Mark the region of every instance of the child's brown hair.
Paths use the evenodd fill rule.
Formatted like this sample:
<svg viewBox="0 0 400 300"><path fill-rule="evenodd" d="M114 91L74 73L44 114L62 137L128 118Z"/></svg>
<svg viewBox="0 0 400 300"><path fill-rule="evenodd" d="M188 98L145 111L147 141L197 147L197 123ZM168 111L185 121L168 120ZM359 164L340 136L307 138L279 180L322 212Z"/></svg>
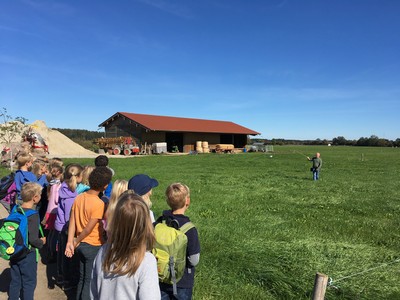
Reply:
<svg viewBox="0 0 400 300"><path fill-rule="evenodd" d="M172 210L176 210L184 207L186 203L186 199L191 196L190 195L190 191L189 187L181 183L173 183L167 187L166 191L167 203L171 208Z"/></svg>

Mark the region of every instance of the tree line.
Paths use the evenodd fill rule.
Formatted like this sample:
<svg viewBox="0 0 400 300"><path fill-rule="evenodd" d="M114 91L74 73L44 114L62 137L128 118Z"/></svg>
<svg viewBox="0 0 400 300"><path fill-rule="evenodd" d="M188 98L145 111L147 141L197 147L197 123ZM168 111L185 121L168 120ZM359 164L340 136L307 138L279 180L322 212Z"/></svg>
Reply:
<svg viewBox="0 0 400 300"><path fill-rule="evenodd" d="M382 147L400 147L400 138L395 139L397 140L392 140L381 138L375 135L371 135L370 137L362 137L357 140L347 140L345 137L341 136L336 137L331 140L324 139L308 140L281 139L274 138L269 140L267 139L251 139L251 142L262 142L269 145L325 145L332 144L330 145L353 146L359 146Z"/></svg>
<svg viewBox="0 0 400 300"><path fill-rule="evenodd" d="M63 134L76 143L87 149L88 149L92 151L97 151L99 146L93 143L95 139L100 138L104 136L104 132L94 131L85 130L79 129L71 129L57 128L53 128L51 129L56 130Z"/></svg>

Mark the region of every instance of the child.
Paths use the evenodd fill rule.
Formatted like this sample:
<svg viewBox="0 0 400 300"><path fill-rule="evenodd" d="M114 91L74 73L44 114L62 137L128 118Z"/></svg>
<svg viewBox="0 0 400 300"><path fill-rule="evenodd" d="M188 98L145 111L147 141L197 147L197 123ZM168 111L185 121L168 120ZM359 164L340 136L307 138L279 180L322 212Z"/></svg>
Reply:
<svg viewBox="0 0 400 300"><path fill-rule="evenodd" d="M48 171L47 163L41 160L37 159L33 162L31 172L36 175L37 181L42 187L48 186L47 185L48 183L47 176L49 172Z"/></svg>
<svg viewBox="0 0 400 300"><path fill-rule="evenodd" d="M80 276L77 291L77 299L89 299L90 295L90 281L93 263L98 251L103 243L103 234L102 221L104 213L104 203L99 197L99 193L104 191L111 180L112 172L106 167L96 167L89 176L89 181L90 189L86 192L77 196L71 210L71 215L68 233L68 240L65 252L66 257L73 257L76 248L80 263Z"/></svg>
<svg viewBox="0 0 400 300"><path fill-rule="evenodd" d="M109 167L108 167L109 161L108 157L104 155L100 155L95 158L95 165L96 167L103 166L108 168L111 170L112 174L113 177L115 173L113 169ZM110 181L109 185L108 185L103 194L109 199L111 195L112 187L112 182ZM104 199L101 194L100 199L101 197L104 201Z"/></svg>
<svg viewBox="0 0 400 300"><path fill-rule="evenodd" d="M186 254L187 258L185 272L183 276L177 284L178 299L191 299L194 285L195 266L198 264L200 256L200 246L197 229L195 227L185 232L188 239ZM167 210L163 212L163 217L167 218L171 218L178 221L179 227L190 221L188 217L184 215L190 204L190 191L188 187L180 183L174 183L166 188L167 205L168 204L172 210ZM174 299L172 285L165 284L160 282L160 286L162 299Z"/></svg>
<svg viewBox="0 0 400 300"><path fill-rule="evenodd" d="M41 221L44 220L47 209L48 203L48 197L47 192L48 182L47 177L49 173L48 170L47 163L44 161L40 159L36 159L33 163L32 168L32 173L36 175L37 182L43 187L41 200L37 207L36 208L39 212L39 216Z"/></svg>
<svg viewBox="0 0 400 300"><path fill-rule="evenodd" d="M158 280L157 265L155 257L148 251L152 249L155 240L153 231L153 227L149 217L149 212L148 207L141 197L133 193L123 193L120 198L115 208L114 215L109 229L111 234L109 239L105 245L101 247L99 252L95 259L92 273L90 295L92 299L150 299L155 300L160 299L160 292L158 284Z"/></svg>
<svg viewBox="0 0 400 300"><path fill-rule="evenodd" d="M76 190L77 185L81 182L83 168L81 165L73 163L68 165L67 166L64 173L64 180L61 185L59 191L59 197L57 210L57 214L54 226L58 236L57 263L57 270L58 276L57 283L62 284L65 291L75 287L78 281L77 271L78 267L76 258L75 260L66 257L64 254L66 248L68 229L68 224L70 220L70 216L71 208L77 195Z"/></svg>
<svg viewBox="0 0 400 300"><path fill-rule="evenodd" d="M108 224L111 222L118 199L120 195L128 189L128 181L124 180L116 180L113 186L111 193L110 199L106 209L105 218L106 224ZM107 226L104 227L107 229Z"/></svg>
<svg viewBox="0 0 400 300"><path fill-rule="evenodd" d="M90 189L89 182L89 176L94 169L96 167L88 165L84 167L82 174L82 181L78 184L77 189L77 194L80 194Z"/></svg>
<svg viewBox="0 0 400 300"><path fill-rule="evenodd" d="M20 192L23 184L27 182L37 182L37 180L36 175L29 171L32 166L33 162L33 157L30 153L26 152L22 152L18 154L17 159L18 170L16 172L15 177L15 181L17 193L17 199L21 201L21 197Z"/></svg>
<svg viewBox="0 0 400 300"><path fill-rule="evenodd" d="M62 159L57 157L53 157L49 162L49 167L50 169L55 166L59 166L64 167L64 164Z"/></svg>
<svg viewBox="0 0 400 300"><path fill-rule="evenodd" d="M153 188L158 186L159 182L155 179L151 178L147 175L143 174L138 174L131 178L128 183L128 189L132 190L137 194L141 196L149 207L149 209L151 208L152 204L150 197L152 194L152 190ZM154 223L155 219L153 211L150 210L150 215L152 223Z"/></svg>
<svg viewBox="0 0 400 300"><path fill-rule="evenodd" d="M47 176L47 181L50 182L53 178L53 173L52 175L51 170L55 167L63 167L64 169L64 164L61 158L55 157L49 161L48 169L49 167L50 172ZM62 175L61 177L61 181L63 181Z"/></svg>
<svg viewBox="0 0 400 300"><path fill-rule="evenodd" d="M63 176L63 171L64 171L62 166L57 165L52 167L51 172L52 178L49 183L48 188L48 204L45 216L44 224L45 222L45 228L47 232L47 242L49 257L50 261L56 258L56 247L58 236L57 232L55 229L55 222L57 214L57 210L59 198L59 192L61 185L61 180Z"/></svg>
<svg viewBox="0 0 400 300"><path fill-rule="evenodd" d="M28 254L23 258L17 261L10 261L11 275L11 280L9 288L9 300L15 300L20 299L29 300L34 299L34 292L37 282L37 249L41 249L46 241L46 237L39 238L39 215L36 213L28 217L28 237L29 243L32 247ZM41 197L42 188L38 183L28 182L22 186L20 194L23 202L19 209L21 209L25 212L33 209L33 206L39 202Z"/></svg>

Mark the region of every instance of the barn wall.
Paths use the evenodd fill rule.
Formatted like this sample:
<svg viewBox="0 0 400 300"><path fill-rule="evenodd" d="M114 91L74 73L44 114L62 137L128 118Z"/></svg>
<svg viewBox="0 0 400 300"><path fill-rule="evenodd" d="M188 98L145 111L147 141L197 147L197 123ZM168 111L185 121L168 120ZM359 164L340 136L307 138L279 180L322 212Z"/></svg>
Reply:
<svg viewBox="0 0 400 300"><path fill-rule="evenodd" d="M113 121L105 127L105 129L106 137L110 137L109 138L113 137L128 136L132 136L136 137L140 139L142 130L142 128L136 124L127 120L123 118L117 118L117 119Z"/></svg>
<svg viewBox="0 0 400 300"><path fill-rule="evenodd" d="M183 141L184 145L188 145L190 144L195 145L197 141L206 141L210 144L216 144L220 143L220 136L219 134L209 133L185 133L183 137Z"/></svg>
<svg viewBox="0 0 400 300"><path fill-rule="evenodd" d="M149 144L161 142L166 142L166 137L165 132L158 132L154 131L146 132L143 131L141 138L142 143L147 142L147 144Z"/></svg>

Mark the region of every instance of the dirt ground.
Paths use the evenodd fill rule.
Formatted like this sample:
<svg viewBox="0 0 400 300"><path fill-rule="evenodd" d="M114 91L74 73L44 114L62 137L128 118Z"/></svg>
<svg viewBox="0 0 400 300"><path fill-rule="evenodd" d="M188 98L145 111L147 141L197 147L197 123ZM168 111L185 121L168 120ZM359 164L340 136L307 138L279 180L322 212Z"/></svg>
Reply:
<svg viewBox="0 0 400 300"><path fill-rule="evenodd" d="M41 260L38 264L37 282L37 286L35 290L35 294L34 298L42 300L52 300L56 299L59 300L66 299L70 300L75 299L75 290L72 290L65 292L58 286L55 283L56 267L56 263L46 264L45 265ZM0 258L0 300L4 300L8 299L8 290L10 282L10 269L7 261Z"/></svg>

